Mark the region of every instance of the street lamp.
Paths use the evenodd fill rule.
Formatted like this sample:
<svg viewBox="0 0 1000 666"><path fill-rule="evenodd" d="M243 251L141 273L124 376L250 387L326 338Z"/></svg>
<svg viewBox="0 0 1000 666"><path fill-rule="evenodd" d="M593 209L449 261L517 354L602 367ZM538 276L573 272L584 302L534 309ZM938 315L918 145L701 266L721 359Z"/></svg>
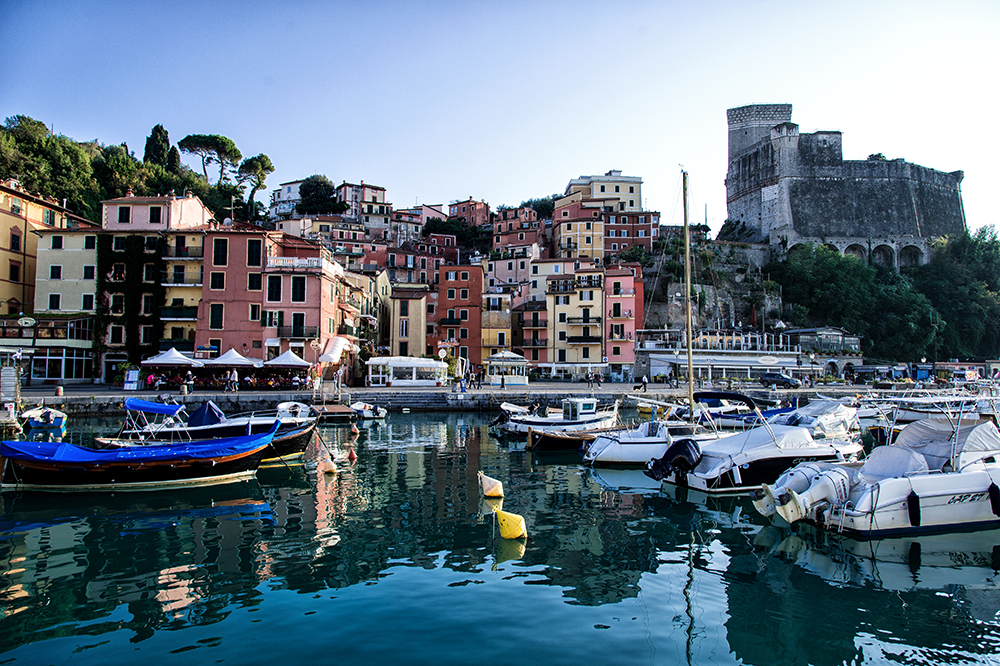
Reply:
<svg viewBox="0 0 1000 666"><path fill-rule="evenodd" d="M815 353L811 352L809 355L811 367L811 371L814 381L816 376L815 359Z"/></svg>

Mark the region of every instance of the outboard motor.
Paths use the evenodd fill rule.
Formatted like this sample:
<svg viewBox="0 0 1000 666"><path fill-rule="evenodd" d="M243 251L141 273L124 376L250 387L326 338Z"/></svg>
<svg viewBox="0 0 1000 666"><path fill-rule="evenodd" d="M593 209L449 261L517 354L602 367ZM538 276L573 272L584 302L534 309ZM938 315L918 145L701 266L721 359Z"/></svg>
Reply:
<svg viewBox="0 0 1000 666"><path fill-rule="evenodd" d="M695 468L702 458L702 452L699 444L694 439L687 438L674 441L661 458L651 460L647 465L647 469L643 472L651 478L659 482L675 473L678 481Z"/></svg>

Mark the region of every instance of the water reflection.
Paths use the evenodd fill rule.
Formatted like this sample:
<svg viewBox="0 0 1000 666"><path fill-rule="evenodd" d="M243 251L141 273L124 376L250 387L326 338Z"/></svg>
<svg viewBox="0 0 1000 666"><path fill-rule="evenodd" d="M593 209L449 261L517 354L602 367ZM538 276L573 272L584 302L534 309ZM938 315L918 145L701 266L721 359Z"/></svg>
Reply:
<svg viewBox="0 0 1000 666"><path fill-rule="evenodd" d="M491 595L506 594L508 622L533 615L548 600L545 628L520 634L528 650L553 649L554 636L586 635L584 641L557 641L565 662L597 656L614 661L628 645L630 657L659 661L832 664L890 660L896 651L907 661L982 660L997 652L997 533L864 544L819 533L782 531L761 519L744 497L717 498L674 490L664 492L637 470L589 469L577 464L550 464L486 434L486 418L455 415L394 416L353 435L348 427L326 427L302 461L262 468L254 482L167 493L99 495L3 494L0 527L1 652L64 636L109 643L94 653L113 659L112 636L139 643L161 632L223 623L212 632L245 631L243 611L286 613L289 601L271 601L276 593L295 592L300 615L325 593L328 599L353 593L369 608L394 608L404 620L386 631L405 631L412 619L436 612L435 626L455 626L452 640L466 659L482 650L480 628L463 609L482 603L494 608ZM529 540L500 540L490 506L480 496L477 474L480 470L504 483L503 509L526 517ZM637 608L645 615L641 631L624 626L595 637L592 631ZM322 607L327 626L360 608L335 602ZM326 475L315 462L329 450L339 473ZM406 572L437 574L417 589L399 588L417 579Z"/></svg>

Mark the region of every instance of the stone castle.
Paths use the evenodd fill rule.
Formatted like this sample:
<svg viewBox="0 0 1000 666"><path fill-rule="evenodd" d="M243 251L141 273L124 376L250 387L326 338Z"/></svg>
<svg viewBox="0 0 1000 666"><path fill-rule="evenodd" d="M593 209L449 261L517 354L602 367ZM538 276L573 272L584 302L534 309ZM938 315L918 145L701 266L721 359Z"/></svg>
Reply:
<svg viewBox="0 0 1000 666"><path fill-rule="evenodd" d="M926 263L930 258L929 245L932 238L965 232L966 226L961 197L962 171L946 173L896 159L843 160L842 135L838 130L800 134L798 125L791 122L792 104L748 105L727 110L729 162L726 180L728 223L741 229L742 239L768 243L781 254L801 243L824 244L840 252L896 268Z"/></svg>

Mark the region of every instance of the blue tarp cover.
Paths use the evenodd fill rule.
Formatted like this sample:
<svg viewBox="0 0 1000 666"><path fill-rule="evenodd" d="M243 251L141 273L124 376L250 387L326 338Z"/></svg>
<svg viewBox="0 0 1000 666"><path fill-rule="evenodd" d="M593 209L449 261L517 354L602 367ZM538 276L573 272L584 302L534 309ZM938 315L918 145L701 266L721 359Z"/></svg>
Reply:
<svg viewBox="0 0 1000 666"><path fill-rule="evenodd" d="M213 401L209 400L189 416L187 425L193 427L198 426L213 425L226 420L225 414Z"/></svg>
<svg viewBox="0 0 1000 666"><path fill-rule="evenodd" d="M125 408L129 410L165 415L170 416L174 416L183 409L183 405L170 405L148 401L130 397L125 400Z"/></svg>
<svg viewBox="0 0 1000 666"><path fill-rule="evenodd" d="M270 432L258 435L202 440L184 443L156 444L139 444L116 449L91 449L64 442L42 442L0 441L0 456L18 460L51 462L103 463L184 460L204 460L246 453L270 444L279 422L276 421Z"/></svg>

